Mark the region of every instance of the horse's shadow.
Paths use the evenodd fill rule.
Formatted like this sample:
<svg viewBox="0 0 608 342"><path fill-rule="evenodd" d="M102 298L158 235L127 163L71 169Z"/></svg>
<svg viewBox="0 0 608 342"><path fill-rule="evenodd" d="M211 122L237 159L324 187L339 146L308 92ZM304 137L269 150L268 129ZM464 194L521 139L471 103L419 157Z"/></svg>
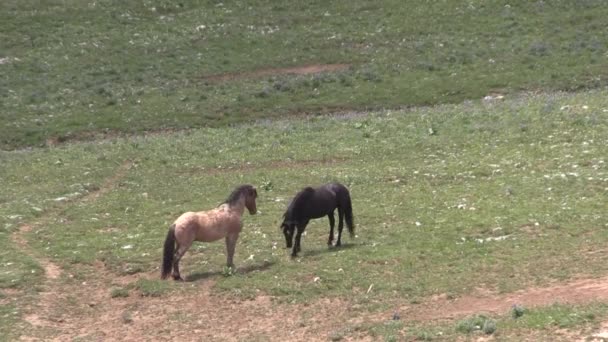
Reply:
<svg viewBox="0 0 608 342"><path fill-rule="evenodd" d="M263 271L268 269L273 266L277 262L271 261L265 261L260 264L254 264L242 267L237 267L235 274L247 274L256 271ZM199 280L206 279L217 276L223 274L223 271L207 271L205 272L195 272L187 276L185 280L187 282L194 282Z"/></svg>
<svg viewBox="0 0 608 342"><path fill-rule="evenodd" d="M353 243L342 243L342 245L338 247L333 246L331 247L312 250L306 250L301 252L301 253L303 257L310 256L315 256L327 253L337 252L340 251L358 247L358 245Z"/></svg>

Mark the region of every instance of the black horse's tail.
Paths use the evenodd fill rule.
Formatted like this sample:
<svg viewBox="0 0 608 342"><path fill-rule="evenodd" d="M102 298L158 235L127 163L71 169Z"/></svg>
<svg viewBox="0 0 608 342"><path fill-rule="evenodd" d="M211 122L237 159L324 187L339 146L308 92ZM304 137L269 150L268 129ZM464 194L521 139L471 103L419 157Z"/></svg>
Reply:
<svg viewBox="0 0 608 342"><path fill-rule="evenodd" d="M175 223L169 229L164 243L163 256L162 268L161 275L161 279L165 279L168 277L172 270L173 261L175 248Z"/></svg>
<svg viewBox="0 0 608 342"><path fill-rule="evenodd" d="M344 210L345 216L345 220L351 237L355 237L355 228L353 215L352 208L351 198L348 189L347 190L345 186L344 188L345 192Z"/></svg>

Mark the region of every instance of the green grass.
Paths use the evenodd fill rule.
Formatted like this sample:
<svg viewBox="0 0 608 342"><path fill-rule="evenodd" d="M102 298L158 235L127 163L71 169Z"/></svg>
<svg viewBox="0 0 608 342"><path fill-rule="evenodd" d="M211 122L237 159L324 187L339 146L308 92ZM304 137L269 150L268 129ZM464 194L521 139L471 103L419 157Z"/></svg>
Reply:
<svg viewBox="0 0 608 342"><path fill-rule="evenodd" d="M583 331L597 325L608 313L606 304L600 303L585 305L554 305L527 310L526 314L516 319L506 313L502 313L491 317L482 314L474 315L460 319L455 322L408 322L387 320L381 323L369 324L358 327L350 327L351 329L368 331L371 336L379 340L390 341L410 340L421 341L436 341L475 340L492 335L492 338L498 341L511 341L525 339L530 339L546 341L553 340L567 341L572 339L572 336L555 335L551 333L557 329L572 329L573 333L577 331Z"/></svg>
<svg viewBox="0 0 608 342"><path fill-rule="evenodd" d="M158 272L163 239L171 222L184 211L212 208L223 200L236 184L249 183L259 186L258 216L247 216L236 254L237 273L224 278L225 255L223 243L196 243L183 260L182 273L193 281L213 278L216 290L247 298L264 292L290 302L301 302L323 297L341 297L371 311L389 308L396 297L412 303L432 294L448 293L453 296L470 293L480 286L505 293L581 275L600 276L608 271L602 255L585 252L603 249L608 240L608 223L604 214L604 200L608 190L606 166L607 90L575 94L523 95L500 101L474 101L461 104L354 115L283 120L222 128L207 128L180 133L66 145L62 147L0 153L2 164L0 215L2 232L0 246L12 265L0 278L3 287L28 288L40 276L27 274L35 265L27 258L13 253L9 236L21 222L33 223L33 230L26 236L35 250L68 269L101 261L115 274ZM328 222L324 219L310 222L299 259L291 260L279 228L280 217L291 196L303 186L339 180L351 188L358 237L352 241L345 233L343 248L327 249ZM512 330L552 325L569 327L589 323L588 319L571 318L569 308L563 313L524 314ZM159 296L176 288L170 282L140 279L135 286L142 295ZM127 159L133 163L130 169L98 198L84 196L105 184ZM376 331L376 335L397 338L405 326L398 323ZM434 329L418 327L416 334L427 338ZM336 331L336 339L348 331Z"/></svg>
<svg viewBox="0 0 608 342"><path fill-rule="evenodd" d="M523 89L570 90L603 86L607 75L606 54L608 34L604 19L608 14L604 1L444 1L438 2L385 0L371 4L367 1L297 2L248 1L242 2L141 0L128 2L112 0L89 2L70 0L6 0L0 6L0 149L11 149L44 144L46 139L87 139L97 136L223 125L296 113L322 113L342 109L391 108L402 106L454 103L482 97L492 92L516 92ZM212 75L254 71L259 69L343 62L352 66L347 70L319 75L275 75L216 82L205 77Z"/></svg>
<svg viewBox="0 0 608 342"><path fill-rule="evenodd" d="M125 298L129 296L129 290L125 288L113 288L112 290L111 288L110 294L111 298ZM143 286L139 286L140 289Z"/></svg>
<svg viewBox="0 0 608 342"><path fill-rule="evenodd" d="M157 297L161 296L166 293L171 289L171 283L164 281L158 280L140 279L135 283L135 288L140 292L141 296L147 297L148 296L153 297ZM126 297L124 291L121 291L119 297Z"/></svg>

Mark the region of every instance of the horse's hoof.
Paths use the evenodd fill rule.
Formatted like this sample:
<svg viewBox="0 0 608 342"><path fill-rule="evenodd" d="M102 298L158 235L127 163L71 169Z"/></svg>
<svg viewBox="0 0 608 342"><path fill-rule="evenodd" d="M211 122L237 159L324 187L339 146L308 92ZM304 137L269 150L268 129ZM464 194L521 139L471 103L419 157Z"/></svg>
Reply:
<svg viewBox="0 0 608 342"><path fill-rule="evenodd" d="M173 276L174 281L184 281L182 277L178 275L177 276Z"/></svg>

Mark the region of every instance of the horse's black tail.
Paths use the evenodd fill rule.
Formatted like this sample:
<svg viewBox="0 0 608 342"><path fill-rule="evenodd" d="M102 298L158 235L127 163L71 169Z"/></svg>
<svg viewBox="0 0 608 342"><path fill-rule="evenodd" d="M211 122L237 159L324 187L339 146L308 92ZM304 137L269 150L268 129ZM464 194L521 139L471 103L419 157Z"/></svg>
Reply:
<svg viewBox="0 0 608 342"><path fill-rule="evenodd" d="M175 247L175 223L169 229L164 243L163 256L162 268L161 275L161 279L166 279L172 271L173 262Z"/></svg>
<svg viewBox="0 0 608 342"><path fill-rule="evenodd" d="M355 228L353 215L352 208L351 198L348 190L345 187L346 193L344 206L345 220L351 237L355 237Z"/></svg>

